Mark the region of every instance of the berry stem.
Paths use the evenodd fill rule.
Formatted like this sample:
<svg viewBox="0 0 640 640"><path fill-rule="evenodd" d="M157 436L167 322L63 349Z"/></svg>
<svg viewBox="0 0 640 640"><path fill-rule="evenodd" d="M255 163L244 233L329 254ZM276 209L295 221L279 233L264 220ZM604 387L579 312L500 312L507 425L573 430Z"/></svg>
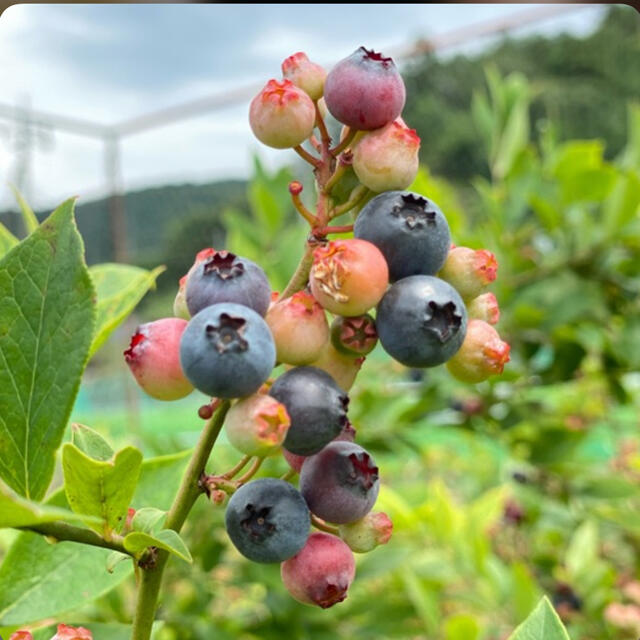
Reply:
<svg viewBox="0 0 640 640"><path fill-rule="evenodd" d="M262 464L265 459L261 457L257 457L253 462L245 474L244 474L236 480L238 487L245 483L253 477L258 470Z"/></svg>
<svg viewBox="0 0 640 640"><path fill-rule="evenodd" d="M346 172L349 166L350 166L350 162L343 161L343 157L341 157L338 162L336 169L326 183L324 187L324 193L330 194L334 186L336 185Z"/></svg>
<svg viewBox="0 0 640 640"><path fill-rule="evenodd" d="M330 218L335 218L349 211L359 204L366 196L369 190L365 185L359 185L354 188L350 195L349 200L343 204L333 208Z"/></svg>
<svg viewBox="0 0 640 640"><path fill-rule="evenodd" d="M293 147L294 151L307 162L318 169L322 162L320 159L314 156L303 148L301 145L296 145L298 146Z"/></svg>
<svg viewBox="0 0 640 640"><path fill-rule="evenodd" d="M307 243L305 251L295 271L286 287L280 296L280 300L283 300L289 297L306 286L313 261L313 248Z"/></svg>
<svg viewBox="0 0 640 640"><path fill-rule="evenodd" d="M345 233L352 232L354 227L353 223L348 225L338 226L329 226L318 228L314 231L318 234L322 236L335 233Z"/></svg>
<svg viewBox="0 0 640 640"><path fill-rule="evenodd" d="M251 456L245 455L237 464L228 471L222 474L222 478L231 479L246 466L251 459Z"/></svg>
<svg viewBox="0 0 640 640"><path fill-rule="evenodd" d="M334 535L338 535L339 531L337 527L328 524L323 520L312 514L311 515L311 523L315 528L324 532L329 533Z"/></svg>
<svg viewBox="0 0 640 640"><path fill-rule="evenodd" d="M331 139L327 129L326 125L316 102L315 104L316 108L316 124L320 132L323 150L324 152L325 148L328 154L331 143Z"/></svg>
<svg viewBox="0 0 640 640"><path fill-rule="evenodd" d="M315 151L321 152L322 148L321 143L314 134L312 134L309 139L310 144L317 150Z"/></svg>
<svg viewBox="0 0 640 640"><path fill-rule="evenodd" d="M309 211L303 203L298 192L290 190L292 201L296 209L309 224L313 228L319 223L315 215L310 211Z"/></svg>
<svg viewBox="0 0 640 640"><path fill-rule="evenodd" d="M199 480L205 469L209 456L223 425L225 417L230 405L229 401L225 400L219 406L210 420L206 423L184 475L177 493L166 519L165 528L179 532L198 497L201 493ZM138 593L131 640L149 640L155 618L163 572L169 557L168 551L158 550L156 563L151 567L143 569Z"/></svg>
<svg viewBox="0 0 640 640"><path fill-rule="evenodd" d="M356 129L348 128L347 134L343 139L337 146L330 150L331 155L336 157L343 151L349 147L349 146L355 138L358 132Z"/></svg>
<svg viewBox="0 0 640 640"><path fill-rule="evenodd" d="M281 476L280 477L281 480L288 481L294 478L297 474L296 470L292 468L291 469Z"/></svg>

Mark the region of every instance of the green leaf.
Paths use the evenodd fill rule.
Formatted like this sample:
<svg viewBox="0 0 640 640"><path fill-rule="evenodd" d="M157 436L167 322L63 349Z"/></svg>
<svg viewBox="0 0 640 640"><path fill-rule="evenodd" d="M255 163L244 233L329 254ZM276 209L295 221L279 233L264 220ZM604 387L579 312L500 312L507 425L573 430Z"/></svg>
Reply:
<svg viewBox="0 0 640 640"><path fill-rule="evenodd" d="M70 542L60 542L52 546L41 535L25 532L18 536L8 552L0 568L0 625L22 625L51 617L56 617L100 596L114 588L132 573L132 563L118 563L112 575L106 571L106 563L111 551L92 547L83 547L80 554L78 545ZM164 509L169 508L189 458L189 451L144 461L132 506L138 508L152 504ZM48 502L48 506L68 507L63 490L59 491Z"/></svg>
<svg viewBox="0 0 640 640"><path fill-rule="evenodd" d="M107 461L113 457L114 451L105 439L95 431L84 425L74 422L71 426L72 441L81 451L94 460Z"/></svg>
<svg viewBox="0 0 640 640"><path fill-rule="evenodd" d="M54 454L60 444L86 362L93 330L94 312L92 300L95 293L83 259L83 245L73 218L74 200L67 200L34 232L0 261L0 408L0 478L20 494L37 501L44 496L54 471Z"/></svg>
<svg viewBox="0 0 640 640"><path fill-rule="evenodd" d="M578 580L584 571L589 571L591 567L598 557L598 552L599 538L597 524L593 521L587 520L573 533L565 557L565 564L571 580Z"/></svg>
<svg viewBox="0 0 640 640"><path fill-rule="evenodd" d="M165 267L158 267L151 271L128 265L106 263L90 267L89 272L96 288L97 298L97 315L95 333L90 351L90 357L100 348L115 329L131 312L148 291L155 286L156 279L164 271Z"/></svg>
<svg viewBox="0 0 640 640"><path fill-rule="evenodd" d="M19 240L0 222L0 259L7 253L15 246L19 243Z"/></svg>
<svg viewBox="0 0 640 640"><path fill-rule="evenodd" d="M471 616L462 614L453 616L447 619L444 625L445 637L446 640L476 640L479 636L480 632L480 628L476 619Z"/></svg>
<svg viewBox="0 0 640 640"><path fill-rule="evenodd" d="M157 547L165 550L173 554L189 563L192 563L192 557L186 545L178 533L170 529L164 529L152 535L141 531L135 531L126 535L123 542L125 549L132 553L137 555L149 547Z"/></svg>
<svg viewBox="0 0 640 640"><path fill-rule="evenodd" d="M14 185L10 185L11 188L20 208L27 233L30 234L34 232L38 227L39 223L33 211L20 192Z"/></svg>
<svg viewBox="0 0 640 640"><path fill-rule="evenodd" d="M515 631L508 640L570 640L569 636L555 610L546 596L539 603L532 613L528 617Z"/></svg>
<svg viewBox="0 0 640 640"><path fill-rule="evenodd" d="M18 528L60 520L70 522L77 522L81 520L94 520L82 515L76 514L68 510L32 502L18 495L3 483L0 481L0 528ZM96 518L94 522L100 522Z"/></svg>
<svg viewBox="0 0 640 640"><path fill-rule="evenodd" d="M151 534L155 532L161 527L165 517L166 517L166 512L152 507L146 507L136 511L131 524L132 531L137 531Z"/></svg>
<svg viewBox="0 0 640 640"><path fill-rule="evenodd" d="M97 517L101 520L101 524L88 524L99 533L108 534L114 531L119 532L124 524L139 476L142 462L142 453L134 447L127 447L118 452L112 461L97 461L89 457L73 444L69 443L63 446L62 460L65 482L65 491L69 504L74 512Z"/></svg>

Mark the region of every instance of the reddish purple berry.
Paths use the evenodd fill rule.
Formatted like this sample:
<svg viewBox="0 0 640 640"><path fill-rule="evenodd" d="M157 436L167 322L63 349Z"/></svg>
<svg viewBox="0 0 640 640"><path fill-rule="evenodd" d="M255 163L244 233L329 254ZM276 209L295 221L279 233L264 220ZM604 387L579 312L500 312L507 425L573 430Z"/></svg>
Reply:
<svg viewBox="0 0 640 640"><path fill-rule="evenodd" d="M464 300L470 300L478 296L486 289L488 285L496 279L498 266L496 258L492 252L483 249L474 250L467 247L457 246L449 251L445 263L438 275L457 289Z"/></svg>
<svg viewBox="0 0 640 640"><path fill-rule="evenodd" d="M334 320L331 326L331 342L335 349L344 355L359 356L366 356L375 348L378 338L374 319L368 313L364 315L344 318L346 317L337 316Z"/></svg>
<svg viewBox="0 0 640 640"><path fill-rule="evenodd" d="M311 134L315 125L316 115L315 105L312 100L305 92L290 81L286 79L280 82L272 78L251 102L249 116L250 126L255 136L266 145L275 148L281 149L294 147L305 141Z"/></svg>
<svg viewBox="0 0 640 640"><path fill-rule="evenodd" d="M392 59L374 51L361 47L352 54L338 63L328 74L325 82L324 97L329 111L340 122L355 129L362 130L377 129L393 121L400 115L405 103L406 94L404 83Z"/></svg>
<svg viewBox="0 0 640 640"><path fill-rule="evenodd" d="M405 189L413 182L418 172L419 162L418 154L420 146L420 140L415 130L411 129L400 123L399 119L381 128L366 134L353 148L352 166L360 182L373 191L378 192Z"/></svg>
<svg viewBox="0 0 640 640"><path fill-rule="evenodd" d="M304 91L314 101L318 100L322 97L325 79L327 74L324 68L317 64L310 61L305 52L298 52L285 59L282 64L282 69L283 77L291 81L295 85Z"/></svg>
<svg viewBox="0 0 640 640"><path fill-rule="evenodd" d="M156 321L140 325L131 339L130 346L124 353L125 359L137 382L146 393L159 400L174 400L184 397L193 391L193 386L186 377L181 367L179 355L180 342L188 321L178 318L165 318Z"/></svg>
<svg viewBox="0 0 640 640"><path fill-rule="evenodd" d="M347 592L355 576L355 561L352 553L347 544L335 536L324 533L312 533L304 547L294 556L281 564L281 577L286 588L295 599L302 603L328 608L344 600L347 596Z"/></svg>
<svg viewBox="0 0 640 640"><path fill-rule="evenodd" d="M303 290L295 293L291 296L281 301L275 300L269 308L265 319L273 335L276 346L277 362L295 365L308 365L318 358L329 337L329 331L328 324L324 310L310 293Z"/></svg>
<svg viewBox="0 0 640 640"><path fill-rule="evenodd" d="M393 524L390 518L384 512L371 512L362 519L349 524L344 524L339 526L339 534L342 540L346 542L352 551L359 553L366 553L378 546L387 543L391 537L393 529Z"/></svg>
<svg viewBox="0 0 640 640"><path fill-rule="evenodd" d="M332 442L317 454L305 461L300 474L300 490L312 513L327 521L339 524L354 522L362 518L372 509L379 491L379 477L378 468L369 453L357 444L349 442Z"/></svg>
<svg viewBox="0 0 640 640"><path fill-rule="evenodd" d="M447 367L452 375L462 381L472 383L482 382L491 376L502 373L504 366L509 360L510 345L502 340L496 330L489 324L481 320L471 319L468 324L466 336L460 349L447 363Z"/></svg>
<svg viewBox="0 0 640 640"><path fill-rule="evenodd" d="M337 315L348 316L360 316L376 305L383 296L388 284L388 269L384 256L374 245L369 242L355 238L331 241L315 250L313 254L313 263L310 274L310 287L313 295L322 307Z"/></svg>
<svg viewBox="0 0 640 640"><path fill-rule="evenodd" d="M482 320L492 325L499 323L500 313L499 305L495 294L488 292L476 297L467 304L467 310L470 318Z"/></svg>

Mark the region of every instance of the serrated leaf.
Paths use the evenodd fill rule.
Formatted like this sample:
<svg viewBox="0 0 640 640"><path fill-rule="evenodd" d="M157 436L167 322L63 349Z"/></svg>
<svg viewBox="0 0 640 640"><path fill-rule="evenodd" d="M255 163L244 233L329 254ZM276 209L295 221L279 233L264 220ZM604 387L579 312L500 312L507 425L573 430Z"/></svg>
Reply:
<svg viewBox="0 0 640 640"><path fill-rule="evenodd" d="M0 528L18 528L61 520L68 522L79 522L87 517L64 509L58 508L30 501L17 494L0 481ZM100 522L97 518L94 522Z"/></svg>
<svg viewBox="0 0 640 640"><path fill-rule="evenodd" d="M156 547L167 551L179 557L189 563L192 563L192 557L186 545L178 533L170 529L165 529L153 534L146 533L139 531L135 531L125 535L123 543L125 548L132 553L137 555L149 547Z"/></svg>
<svg viewBox="0 0 640 640"><path fill-rule="evenodd" d="M15 246L19 243L19 240L0 222L0 259L7 253Z"/></svg>
<svg viewBox="0 0 640 640"><path fill-rule="evenodd" d="M49 216L34 233L9 252L0 262L0 431L0 477L17 492L33 500L38 500L44 496L53 474L55 452L60 444L86 362L93 331L94 311L92 300L95 293L84 262L82 240L77 231L73 216L74 200L68 200Z"/></svg>
<svg viewBox="0 0 640 640"><path fill-rule="evenodd" d="M100 348L115 329L129 315L144 296L155 284L157 278L166 268L162 266L150 271L133 266L118 264L107 263L93 266L89 270L97 295L97 313L95 333L90 351L90 357Z"/></svg>
<svg viewBox="0 0 640 640"><path fill-rule="evenodd" d="M73 444L69 443L63 446L62 461L65 483L65 492L71 509L75 512L97 517L102 521L99 525L86 523L99 533L108 535L112 532L119 532L124 524L129 506L132 500L139 477L142 460L142 453L134 447L127 447L121 450L109 461L98 461L89 457Z"/></svg>
<svg viewBox="0 0 640 640"><path fill-rule="evenodd" d="M136 531L148 533L153 533L161 527L166 516L166 512L152 507L148 507L137 510L132 520L131 525L132 531Z"/></svg>
<svg viewBox="0 0 640 640"><path fill-rule="evenodd" d="M76 543L62 542L51 546L41 535L24 532L19 535L9 550L0 568L0 625L23 625L50 617L56 617L100 596L114 588L133 572L131 563L121 563L116 566L113 574L109 574L104 567L111 551L92 547L79 547ZM182 452L178 454L151 459L143 462L140 478L132 504L137 508L152 504L165 509L169 508L191 452ZM59 491L47 502L48 506L68 507L63 490Z"/></svg>
<svg viewBox="0 0 640 640"><path fill-rule="evenodd" d="M560 619L547 597L544 597L528 617L515 631L508 640L570 640L569 636Z"/></svg>
<svg viewBox="0 0 640 640"><path fill-rule="evenodd" d="M71 424L72 443L78 447L81 451L94 460L105 461L109 460L114 456L114 451L106 440L98 433L87 426L77 423Z"/></svg>
<svg viewBox="0 0 640 640"><path fill-rule="evenodd" d="M27 233L30 234L38 228L39 223L33 211L20 192L14 185L9 185L20 208Z"/></svg>

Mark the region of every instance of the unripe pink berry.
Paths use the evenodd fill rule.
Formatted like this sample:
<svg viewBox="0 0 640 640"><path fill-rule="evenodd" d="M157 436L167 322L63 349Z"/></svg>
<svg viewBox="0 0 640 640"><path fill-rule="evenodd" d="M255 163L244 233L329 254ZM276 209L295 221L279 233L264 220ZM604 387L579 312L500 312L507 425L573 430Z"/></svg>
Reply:
<svg viewBox="0 0 640 640"><path fill-rule="evenodd" d="M57 634L50 640L92 640L93 637L91 632L87 628L79 627L75 628L64 624L60 624L57 629Z"/></svg>
<svg viewBox="0 0 640 640"><path fill-rule="evenodd" d="M302 52L298 52L287 58L282 62L282 69L283 77L291 81L298 87L308 94L311 99L315 101L322 97L324 84L327 73L323 67L310 61L306 54Z"/></svg>
<svg viewBox="0 0 640 640"><path fill-rule="evenodd" d="M352 357L368 355L375 347L378 341L378 336L374 320L369 314L346 318L338 315L331 324L331 343L339 353Z"/></svg>
<svg viewBox="0 0 640 640"><path fill-rule="evenodd" d="M365 356L349 355L343 354L336 350L331 342L327 342L322 350L319 358L312 363L312 366L322 369L331 375L341 389L345 391L349 391L353 385L360 370L365 360Z"/></svg>
<svg viewBox="0 0 640 640"><path fill-rule="evenodd" d="M386 544L392 536L393 524L390 518L384 512L370 512L362 519L352 523L339 525L339 534L342 540L348 544L352 551L359 553L366 553L372 550L379 545Z"/></svg>
<svg viewBox="0 0 640 640"><path fill-rule="evenodd" d="M315 125L316 114L314 104L310 97L301 89L295 86L291 81L286 79L281 82L271 79L263 89L251 102L249 115L250 125L255 136L266 145L272 147L280 149L294 147L305 141L311 134Z"/></svg>
<svg viewBox="0 0 640 640"><path fill-rule="evenodd" d="M467 304L468 317L483 320L492 325L498 324L500 313L498 302L496 297L492 292L488 292L476 297Z"/></svg>
<svg viewBox="0 0 640 640"><path fill-rule="evenodd" d="M438 276L448 282L457 290L464 300L470 300L481 294L488 285L496 279L498 266L496 258L492 252L483 249L475 250L466 247L456 246L450 250L444 265Z"/></svg>
<svg viewBox="0 0 640 640"><path fill-rule="evenodd" d="M404 83L392 59L373 51L361 47L352 54L338 63L328 74L325 82L324 95L329 111L340 122L358 130L369 130L381 127L395 120L400 114L404 106L406 95Z"/></svg>
<svg viewBox="0 0 640 640"><path fill-rule="evenodd" d="M9 640L33 640L33 636L29 631L23 630L19 630L15 632L10 636Z"/></svg>
<svg viewBox="0 0 640 640"><path fill-rule="evenodd" d="M322 350L329 338L329 328L324 310L316 300L309 292L302 290L283 300L272 303L267 312L265 319L272 333L275 343L278 362L299 366L309 364L319 357Z"/></svg>
<svg viewBox="0 0 640 640"><path fill-rule="evenodd" d="M389 276L386 260L378 248L367 241L356 238L331 241L315 250L313 254L313 263L310 274L310 284L311 292L322 307L337 315L348 316L362 315L377 304L386 291Z"/></svg>
<svg viewBox="0 0 640 640"><path fill-rule="evenodd" d="M125 359L138 383L147 394L159 400L174 400L184 397L193 391L193 387L182 371L179 354L181 336L187 325L187 321L180 318L165 318L156 321L140 325L131 339L130 346L124 353Z"/></svg>
<svg viewBox="0 0 640 640"><path fill-rule="evenodd" d="M283 442L291 424L289 416L284 405L271 396L257 393L238 401L229 409L225 422L225 430L230 443L239 451L246 455L263 457L275 453Z"/></svg>
<svg viewBox="0 0 640 640"><path fill-rule="evenodd" d="M408 128L396 120L381 128L366 134L353 148L353 157L352 166L360 182L373 191L377 192L406 189L414 180L417 174L419 165L418 153L420 146L420 139L415 130Z"/></svg>
<svg viewBox="0 0 640 640"><path fill-rule="evenodd" d="M502 373L504 366L509 360L510 345L502 340L496 330L490 325L482 320L470 319L468 323L466 336L460 349L447 363L447 367L452 375L463 382L476 383L484 381L491 376Z"/></svg>
<svg viewBox="0 0 640 640"><path fill-rule="evenodd" d="M314 533L309 536L306 544L300 552L281 564L281 574L284 585L292 596L301 603L328 608L346 599L348 589L355 576L355 563L353 555L347 544L335 536L324 533Z"/></svg>

